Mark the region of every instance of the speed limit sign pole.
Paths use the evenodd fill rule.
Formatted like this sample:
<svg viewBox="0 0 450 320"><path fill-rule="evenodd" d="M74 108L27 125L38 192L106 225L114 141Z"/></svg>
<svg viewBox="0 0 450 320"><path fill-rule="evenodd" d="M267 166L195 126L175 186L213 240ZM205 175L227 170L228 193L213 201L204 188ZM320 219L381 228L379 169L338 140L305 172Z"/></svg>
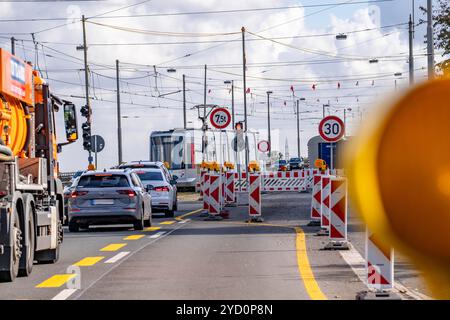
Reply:
<svg viewBox="0 0 450 320"><path fill-rule="evenodd" d="M320 122L319 127L319 133L323 140L330 143L330 169L333 170L334 168L334 148L336 143L344 137L345 131L345 126L343 120L336 116L327 116Z"/></svg>

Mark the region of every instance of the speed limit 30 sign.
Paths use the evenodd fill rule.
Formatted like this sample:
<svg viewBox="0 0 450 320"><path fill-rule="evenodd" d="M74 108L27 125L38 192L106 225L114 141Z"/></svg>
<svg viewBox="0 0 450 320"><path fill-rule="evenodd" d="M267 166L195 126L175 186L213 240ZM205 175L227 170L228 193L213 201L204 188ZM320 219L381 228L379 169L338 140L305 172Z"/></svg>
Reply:
<svg viewBox="0 0 450 320"><path fill-rule="evenodd" d="M220 129L224 129L229 126L229 125L231 121L231 117L230 113L227 109L223 108L216 108L211 112L210 117L210 122L215 128Z"/></svg>
<svg viewBox="0 0 450 320"><path fill-rule="evenodd" d="M320 135L325 141L330 142L336 142L341 140L345 133L345 126L343 121L339 117L335 116L328 116L321 121L319 125L319 131Z"/></svg>

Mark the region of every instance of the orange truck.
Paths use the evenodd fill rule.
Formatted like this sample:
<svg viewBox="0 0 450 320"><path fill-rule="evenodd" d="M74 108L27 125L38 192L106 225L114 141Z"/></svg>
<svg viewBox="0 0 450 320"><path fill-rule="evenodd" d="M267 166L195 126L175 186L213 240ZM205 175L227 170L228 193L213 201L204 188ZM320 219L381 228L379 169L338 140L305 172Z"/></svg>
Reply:
<svg viewBox="0 0 450 320"><path fill-rule="evenodd" d="M58 166L57 153L61 151L62 146L76 141L78 137L76 113L75 107L71 102L62 100L51 94L48 84L41 78L39 72L35 71L30 64L0 48L0 281L11 282L18 276L28 276L32 271L34 262L41 263L55 263L58 259L63 236L62 226L65 218L63 196L63 186L58 177ZM66 142L57 145L55 119L56 113L62 106L64 110L64 117L66 136Z"/></svg>

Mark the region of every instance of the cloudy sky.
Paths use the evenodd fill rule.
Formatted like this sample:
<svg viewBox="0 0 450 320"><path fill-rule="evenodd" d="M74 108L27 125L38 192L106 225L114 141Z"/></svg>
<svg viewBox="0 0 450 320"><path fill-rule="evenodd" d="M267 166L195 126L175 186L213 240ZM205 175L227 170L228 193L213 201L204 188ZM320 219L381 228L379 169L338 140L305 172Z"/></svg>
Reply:
<svg viewBox="0 0 450 320"><path fill-rule="evenodd" d="M347 109L348 134L354 133L362 118L367 118L380 102L397 90L402 90L408 86L408 44L407 21L412 8L410 0L397 0L371 3L357 0L302 0L227 0L152 0L104 1L0 2L0 47L10 50L9 38L14 35L18 40L16 44L17 55L36 64L51 85L53 92L76 103L78 108L84 104L83 54L75 48L82 43L81 15L88 17L87 34L93 116L93 133L102 135L106 141L106 148L99 156L99 167L107 167L117 163L117 137L115 61L120 60L124 160L148 159L149 134L155 130L164 130L182 127L182 74L186 75L189 126L198 127L197 112L191 107L203 103L203 86L204 64L208 65L207 78L207 102L229 107L231 100L230 87L223 81L235 80L237 120L243 119L242 49L240 29L246 27L247 83L251 93L247 95L250 128L259 132L262 140L267 134L266 91L273 91L271 107L273 148L284 152L285 139L289 142L290 154L296 154L296 124L293 99L306 98L300 103L302 155L307 155L307 140L316 135L323 104L330 104L327 113L343 116L343 110ZM87 154L79 143L65 147L60 157L63 172L86 168ZM426 52L423 40L424 31L422 25L415 31L415 74L418 81L425 80ZM347 34L347 40L336 40L336 34ZM424 0L416 0L416 20L420 17L417 7ZM371 58L377 58L379 63L368 63ZM167 73L168 68L176 68L176 73ZM62 129L62 113L58 123ZM29 21L34 17L42 20Z"/></svg>

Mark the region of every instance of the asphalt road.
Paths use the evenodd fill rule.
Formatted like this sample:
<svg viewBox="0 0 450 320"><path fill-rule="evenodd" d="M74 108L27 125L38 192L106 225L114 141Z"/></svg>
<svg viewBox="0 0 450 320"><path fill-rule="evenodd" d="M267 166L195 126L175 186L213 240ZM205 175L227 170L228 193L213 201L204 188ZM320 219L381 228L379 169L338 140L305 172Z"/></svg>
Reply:
<svg viewBox="0 0 450 320"><path fill-rule="evenodd" d="M194 201L197 196L183 196L175 220L154 216L152 228L141 232L132 230L129 226L92 228L78 233L70 233L66 230L60 261L53 265L35 265L32 275L27 278L19 278L13 283L0 283L0 299L232 299L354 299L357 292L365 290L365 286L340 251L321 251L327 240L316 236L317 227L307 227L311 194L287 193L263 194L263 224L246 224L247 212L245 207L229 208L231 219L218 222L206 221L199 217L200 202ZM396 276L407 291L400 296L405 299L412 299L411 292L427 293L416 270L406 261L401 258L397 264ZM364 242L364 228L356 217L350 216L349 237L354 249L353 254L363 254Z"/></svg>

